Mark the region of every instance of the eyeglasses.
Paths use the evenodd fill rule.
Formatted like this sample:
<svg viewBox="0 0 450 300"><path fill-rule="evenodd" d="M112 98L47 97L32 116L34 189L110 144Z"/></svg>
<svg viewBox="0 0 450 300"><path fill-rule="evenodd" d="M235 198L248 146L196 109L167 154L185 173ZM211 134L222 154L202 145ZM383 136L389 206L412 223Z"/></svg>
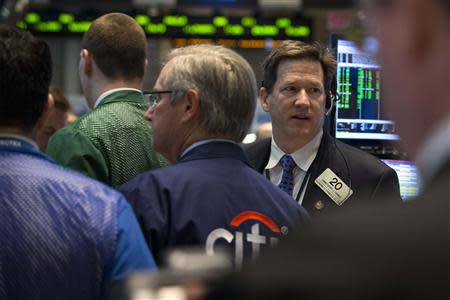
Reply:
<svg viewBox="0 0 450 300"><path fill-rule="evenodd" d="M161 99L161 95L164 94L169 94L173 92L174 91L170 91L166 90L167 91L155 91L143 92L144 95L146 95L144 103L147 107L154 107Z"/></svg>

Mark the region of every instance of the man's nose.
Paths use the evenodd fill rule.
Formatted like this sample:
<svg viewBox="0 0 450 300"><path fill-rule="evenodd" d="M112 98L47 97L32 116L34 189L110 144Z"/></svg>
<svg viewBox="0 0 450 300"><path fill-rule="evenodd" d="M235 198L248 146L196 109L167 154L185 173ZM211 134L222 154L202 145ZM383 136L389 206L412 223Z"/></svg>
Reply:
<svg viewBox="0 0 450 300"><path fill-rule="evenodd" d="M310 102L309 96L305 89L301 89L297 94L295 97L295 103L293 103L297 106L309 106Z"/></svg>

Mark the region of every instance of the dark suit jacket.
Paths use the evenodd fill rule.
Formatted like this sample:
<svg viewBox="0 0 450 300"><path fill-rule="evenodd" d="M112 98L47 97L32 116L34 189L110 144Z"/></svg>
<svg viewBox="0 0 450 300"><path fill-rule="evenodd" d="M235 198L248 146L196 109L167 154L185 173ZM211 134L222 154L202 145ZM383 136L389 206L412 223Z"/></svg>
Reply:
<svg viewBox="0 0 450 300"><path fill-rule="evenodd" d="M368 300L383 299L413 300L450 299L450 158L418 199L412 200L404 204L392 202L385 206L367 204L347 210L336 210L325 217L315 218L309 227L281 242L278 247L240 274L231 274L226 280L222 280L207 299L221 300L228 299L265 300L322 299L364 299Z"/></svg>
<svg viewBox="0 0 450 300"><path fill-rule="evenodd" d="M386 195L391 194L395 195L394 199L401 203L398 178L396 172L375 157L358 149L336 140L324 131L321 143L316 157L310 168L311 175L305 193L302 204L312 216L321 211L328 211L332 208L338 207L333 200L328 197L313 181L328 168L329 168L353 190L353 194L340 206L346 208L360 202L364 201L372 202L375 197L382 195L384 196L376 201L383 201ZM271 148L271 139L269 138L256 143L244 150L250 162L258 172L262 173L269 160Z"/></svg>

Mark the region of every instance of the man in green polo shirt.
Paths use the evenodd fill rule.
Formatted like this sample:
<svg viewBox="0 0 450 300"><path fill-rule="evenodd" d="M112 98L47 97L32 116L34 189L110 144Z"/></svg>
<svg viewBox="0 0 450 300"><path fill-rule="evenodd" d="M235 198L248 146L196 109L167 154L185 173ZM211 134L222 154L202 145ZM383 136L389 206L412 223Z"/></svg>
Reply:
<svg viewBox="0 0 450 300"><path fill-rule="evenodd" d="M165 165L166 161L152 149L153 132L148 122L144 118L144 114L147 109L141 89L146 63L146 55L147 41L143 29L137 24L133 18L121 13L109 13L95 20L83 37L80 56L79 71L81 83L88 105L93 110L75 122L60 130L50 139L45 153L61 164L105 183L113 187L120 185L142 172Z"/></svg>

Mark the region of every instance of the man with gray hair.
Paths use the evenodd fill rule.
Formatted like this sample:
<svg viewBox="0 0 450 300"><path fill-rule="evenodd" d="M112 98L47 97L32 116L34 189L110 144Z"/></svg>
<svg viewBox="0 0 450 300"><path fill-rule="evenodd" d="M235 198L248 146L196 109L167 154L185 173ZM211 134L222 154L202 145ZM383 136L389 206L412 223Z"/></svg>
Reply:
<svg viewBox="0 0 450 300"><path fill-rule="evenodd" d="M248 256L255 258L263 247L274 245L279 238L307 218L303 209L287 195L251 168L242 150L237 143L245 136L253 118L257 93L255 76L249 64L235 52L221 46L199 45L172 50L149 97L151 105L145 115L154 128L154 148L174 164L168 167L143 173L118 189L130 200L152 251L160 261L163 250L178 245L204 245L206 254L213 255L219 246L233 249L235 264L238 268Z"/></svg>

